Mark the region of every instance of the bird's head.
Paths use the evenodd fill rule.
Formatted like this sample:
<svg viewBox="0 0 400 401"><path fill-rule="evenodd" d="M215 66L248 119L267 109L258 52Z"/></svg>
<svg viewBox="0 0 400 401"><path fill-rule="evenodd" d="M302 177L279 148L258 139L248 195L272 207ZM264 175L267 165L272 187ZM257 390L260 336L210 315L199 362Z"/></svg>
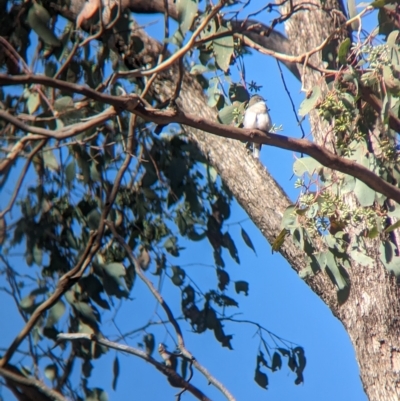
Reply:
<svg viewBox="0 0 400 401"><path fill-rule="evenodd" d="M251 106L258 103L263 102L265 103L265 100L259 95L253 95L250 99L248 105L248 107L252 107Z"/></svg>

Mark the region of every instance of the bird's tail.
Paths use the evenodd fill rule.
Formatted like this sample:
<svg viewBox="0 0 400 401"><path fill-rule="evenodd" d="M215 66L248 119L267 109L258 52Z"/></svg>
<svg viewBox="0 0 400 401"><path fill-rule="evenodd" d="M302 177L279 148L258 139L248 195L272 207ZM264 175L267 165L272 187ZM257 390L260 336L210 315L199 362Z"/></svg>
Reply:
<svg viewBox="0 0 400 401"><path fill-rule="evenodd" d="M260 157L261 144L255 143L252 144L252 149L253 157L257 159L261 158Z"/></svg>

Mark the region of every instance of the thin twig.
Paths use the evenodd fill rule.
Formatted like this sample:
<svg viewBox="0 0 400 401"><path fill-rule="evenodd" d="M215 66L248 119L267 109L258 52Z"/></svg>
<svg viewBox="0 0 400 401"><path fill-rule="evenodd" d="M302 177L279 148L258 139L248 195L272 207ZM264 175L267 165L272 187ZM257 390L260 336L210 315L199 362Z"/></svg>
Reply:
<svg viewBox="0 0 400 401"><path fill-rule="evenodd" d="M296 108L289 90L286 84L286 83L282 70L280 63L277 59L278 70L279 69L283 85L284 85L284 88L288 96L292 107L293 113L300 128L302 133L302 137L300 138L304 138L305 137L305 133L300 120L299 119L297 113Z"/></svg>
<svg viewBox="0 0 400 401"><path fill-rule="evenodd" d="M137 70L125 72L119 72L118 76L140 77L149 76L162 71L168 68L178 60L181 58L194 47L197 36L199 35L211 20L220 10L223 7L227 0L221 0L218 4L212 8L210 12L207 16L202 22L189 39L188 43L181 48L165 61L153 68L146 70L139 69Z"/></svg>
<svg viewBox="0 0 400 401"><path fill-rule="evenodd" d="M8 204L5 208L5 209L0 212L0 219L3 218L6 213L12 208L17 197L23 181L26 175L32 161L32 160L37 153L44 147L47 142L47 140L42 140L30 153L20 174L17 182L15 185L13 193L11 198Z"/></svg>

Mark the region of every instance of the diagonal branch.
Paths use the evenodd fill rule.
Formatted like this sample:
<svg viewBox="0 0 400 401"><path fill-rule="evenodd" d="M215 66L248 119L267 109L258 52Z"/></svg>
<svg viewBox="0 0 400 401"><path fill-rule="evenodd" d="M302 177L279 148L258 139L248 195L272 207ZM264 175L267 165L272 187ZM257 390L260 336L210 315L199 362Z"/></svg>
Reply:
<svg viewBox="0 0 400 401"><path fill-rule="evenodd" d="M68 401L61 394L56 391L49 388L42 382L33 378L26 377L19 373L17 369L13 368L14 372L10 370L10 364L6 367L0 367L0 376L3 376L7 382L11 382L14 387L14 385L21 386L24 390L24 394L29 394L31 400L40 401ZM26 390L27 386L30 390Z"/></svg>
<svg viewBox="0 0 400 401"><path fill-rule="evenodd" d="M44 76L32 75L9 76L5 74L0 74L0 84L9 85L32 83L37 83L81 94L90 98L112 105L116 110L132 112L146 120L161 125L176 123L185 125L226 138L230 138L242 141L248 141L268 145L309 155L315 159L324 166L352 176L363 182L372 189L399 203L400 203L400 189L384 180L367 168L351 160L339 157L324 147L304 139L297 139L275 134L270 134L257 130L244 129L220 124L203 117L191 114L175 108L162 110L154 109L145 105L140 97L132 94L128 96L114 96L100 93L88 87L50 78Z"/></svg>
<svg viewBox="0 0 400 401"><path fill-rule="evenodd" d="M23 181L31 164L32 160L37 153L44 147L47 141L44 138L30 153L27 158L27 159L16 184L11 198L8 204L5 208L5 209L0 212L0 219L2 219L6 213L11 210L17 197L21 187Z"/></svg>
<svg viewBox="0 0 400 401"><path fill-rule="evenodd" d="M99 338L93 334L79 333L60 333L58 336L58 340L74 340L85 339L110 348L120 351L125 352L138 357L153 365L158 370L171 380L175 384L179 387L183 388L191 393L200 400L205 401L211 401L202 391L184 379L171 368L159 362L153 358L147 353L139 349L107 340L103 338Z"/></svg>
<svg viewBox="0 0 400 401"><path fill-rule="evenodd" d="M10 359L21 343L30 332L45 311L51 308L72 285L78 280L96 252L99 246L96 246L95 242L97 231L92 232L84 252L75 266L75 267L61 277L53 294L44 302L37 307L31 316L28 321L9 347L4 355L0 360L0 368L4 367Z"/></svg>

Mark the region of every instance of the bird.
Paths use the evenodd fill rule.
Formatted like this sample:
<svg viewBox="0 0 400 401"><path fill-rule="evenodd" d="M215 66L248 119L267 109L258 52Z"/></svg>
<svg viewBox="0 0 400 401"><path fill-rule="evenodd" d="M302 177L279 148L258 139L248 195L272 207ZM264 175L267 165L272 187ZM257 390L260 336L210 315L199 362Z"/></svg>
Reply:
<svg viewBox="0 0 400 401"><path fill-rule="evenodd" d="M270 116L268 112L269 110L266 104L264 99L259 95L253 95L250 99L246 110L244 114L243 127L249 129L258 129L267 132L272 128L272 122ZM253 143L251 145L253 156L258 159L260 155L261 144Z"/></svg>

